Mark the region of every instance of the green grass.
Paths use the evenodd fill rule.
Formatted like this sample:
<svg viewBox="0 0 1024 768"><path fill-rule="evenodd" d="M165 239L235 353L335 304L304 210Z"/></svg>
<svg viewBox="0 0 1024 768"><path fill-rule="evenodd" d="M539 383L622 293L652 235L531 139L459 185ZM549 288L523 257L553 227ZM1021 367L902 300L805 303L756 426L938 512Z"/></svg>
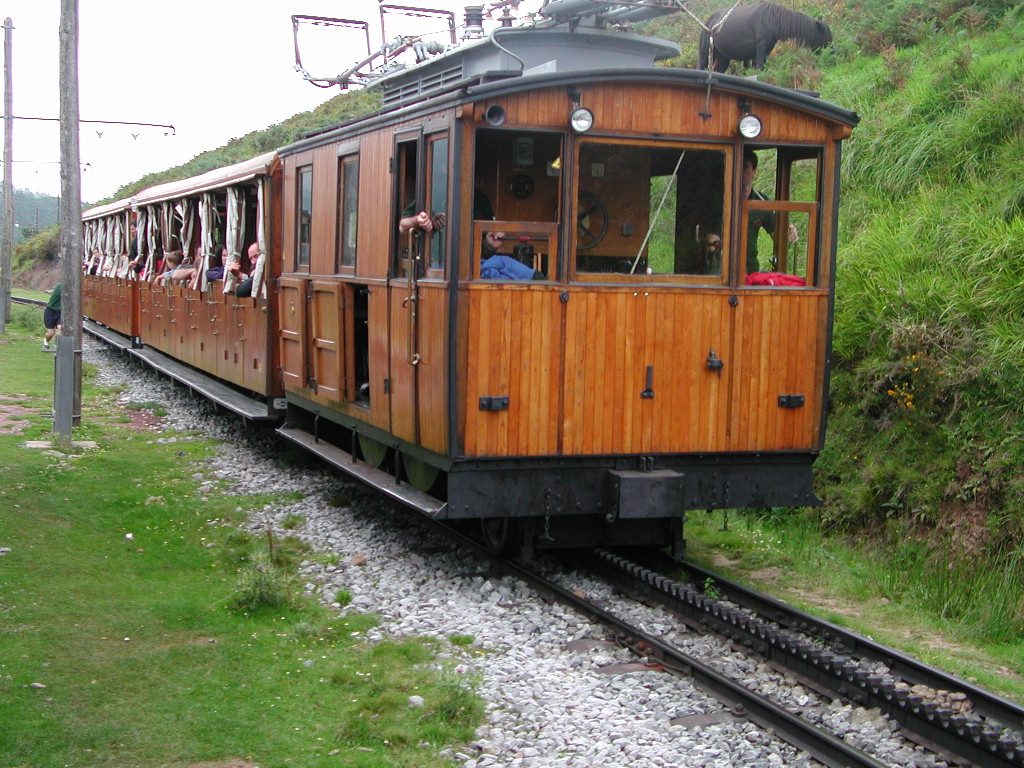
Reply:
<svg viewBox="0 0 1024 768"><path fill-rule="evenodd" d="M1024 559L1019 558L1000 568L964 568L935 560L933 552L919 540L907 538L902 546L881 546L877 539L822 535L816 511L731 512L690 513L686 522L688 554L696 562L742 581L750 582L813 613L861 632L1024 703L1024 609L1020 597Z"/></svg>
<svg viewBox="0 0 1024 768"><path fill-rule="evenodd" d="M196 494L192 464L211 455L213 445L202 438L155 444L119 423L113 398L86 383L82 424L74 438L96 440L100 449L73 456L25 449L25 438L48 439L53 359L38 352L34 329L11 331L0 338L0 393L17 393L39 413L28 417L25 435L0 434L0 546L11 548L0 562L0 765L21 768L186 766L235 760L270 766L445 766L438 750L470 740L483 710L470 680L436 665L437 640L369 644L362 638L376 618L361 614L342 619L304 598L291 575L304 550L296 540L247 535L237 527L243 510L268 499ZM274 579L287 598L275 603L256 596L245 579L268 562L274 544ZM422 696L422 706L410 706L411 695Z"/></svg>

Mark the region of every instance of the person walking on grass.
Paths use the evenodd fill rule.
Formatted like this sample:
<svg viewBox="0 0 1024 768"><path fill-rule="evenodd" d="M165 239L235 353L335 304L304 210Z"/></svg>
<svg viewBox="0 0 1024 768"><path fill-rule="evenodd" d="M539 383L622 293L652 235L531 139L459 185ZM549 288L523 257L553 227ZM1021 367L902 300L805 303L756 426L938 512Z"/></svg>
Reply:
<svg viewBox="0 0 1024 768"><path fill-rule="evenodd" d="M56 343L52 347L50 343L54 336L61 328L61 303L62 283L58 282L51 293L50 297L44 310L44 315L43 319L46 330L42 347L42 351L55 351Z"/></svg>

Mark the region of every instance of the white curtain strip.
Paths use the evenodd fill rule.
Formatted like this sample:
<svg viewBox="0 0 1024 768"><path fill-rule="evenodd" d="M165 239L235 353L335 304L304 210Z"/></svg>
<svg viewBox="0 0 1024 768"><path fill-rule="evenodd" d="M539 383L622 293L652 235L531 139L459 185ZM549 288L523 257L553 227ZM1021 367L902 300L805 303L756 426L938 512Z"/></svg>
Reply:
<svg viewBox="0 0 1024 768"><path fill-rule="evenodd" d="M114 227L114 222L112 218L108 217L103 221L103 243L102 250L103 256L102 275L109 277L114 275L115 260L114 239L113 231Z"/></svg>
<svg viewBox="0 0 1024 768"><path fill-rule="evenodd" d="M84 270L85 274L93 274L97 266L94 251L97 240L97 224L94 220L85 223L83 230L84 242L86 250L86 256L84 264Z"/></svg>
<svg viewBox="0 0 1024 768"><path fill-rule="evenodd" d="M155 271L155 267L158 255L164 252L159 248L160 240L160 234L158 209L154 206L146 207L148 225L146 234L149 251L152 256Z"/></svg>
<svg viewBox="0 0 1024 768"><path fill-rule="evenodd" d="M150 240L148 236L149 220L149 216L147 208L141 207L138 211L136 222L137 226L138 246L140 254L144 254L143 269L139 275L140 280L147 281L151 279L155 270L155 255L150 245Z"/></svg>
<svg viewBox="0 0 1024 768"><path fill-rule="evenodd" d="M200 203L200 213L202 248L202 259L196 264L197 270L196 280L193 285L198 284L203 291L207 290L206 272L209 267L210 260L209 256L213 246L213 235L216 214L214 194L210 193L204 193Z"/></svg>
<svg viewBox="0 0 1024 768"><path fill-rule="evenodd" d="M237 281L227 268L230 263L240 263L241 259L240 255L241 221L243 217L240 210L244 205L245 197L244 190L237 187L228 187L227 192L227 211L228 223L226 237L226 245L228 253L225 261L222 265L224 269L222 293L233 293Z"/></svg>
<svg viewBox="0 0 1024 768"><path fill-rule="evenodd" d="M193 242L196 220L196 200L192 198L188 198L180 202L178 212L181 218L181 226L179 242L183 253L187 254L194 251Z"/></svg>
<svg viewBox="0 0 1024 768"><path fill-rule="evenodd" d="M113 218L114 226L115 277L119 278L124 278L127 274L127 265L128 261L127 244L128 240L127 236L126 219L120 215Z"/></svg>
<svg viewBox="0 0 1024 768"><path fill-rule="evenodd" d="M174 229L173 204L168 201L161 204L160 210L161 226L160 225L162 251L165 253L174 249L174 241L173 243Z"/></svg>
<svg viewBox="0 0 1024 768"><path fill-rule="evenodd" d="M265 224L266 186L269 180L265 177L259 177L257 189L257 210L256 233L257 242L260 253L252 274L253 281L251 293L252 297L261 296L266 299L266 286L263 281L267 251Z"/></svg>

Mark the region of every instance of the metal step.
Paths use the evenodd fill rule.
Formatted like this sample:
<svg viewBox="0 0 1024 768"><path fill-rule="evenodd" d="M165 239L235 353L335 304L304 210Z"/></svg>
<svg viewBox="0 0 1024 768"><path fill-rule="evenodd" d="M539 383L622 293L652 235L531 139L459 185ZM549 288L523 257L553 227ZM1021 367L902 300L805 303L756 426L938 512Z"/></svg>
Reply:
<svg viewBox="0 0 1024 768"><path fill-rule="evenodd" d="M442 517L448 503L420 491L407 484L399 483L391 474L357 461L350 453L332 444L317 440L311 433L295 427L283 426L275 430L279 435L318 456L330 464L366 484L378 490L390 498L414 509L430 517Z"/></svg>

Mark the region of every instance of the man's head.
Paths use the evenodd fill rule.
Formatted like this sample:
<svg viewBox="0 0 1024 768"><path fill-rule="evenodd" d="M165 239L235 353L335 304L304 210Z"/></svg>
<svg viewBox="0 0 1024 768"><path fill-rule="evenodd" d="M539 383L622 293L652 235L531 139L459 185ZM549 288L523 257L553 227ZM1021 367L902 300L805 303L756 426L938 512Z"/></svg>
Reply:
<svg viewBox="0 0 1024 768"><path fill-rule="evenodd" d="M261 254L262 253L257 242L253 242L249 247L247 253L250 263L255 264L256 261Z"/></svg>
<svg viewBox="0 0 1024 768"><path fill-rule="evenodd" d="M753 181L758 165L758 158L755 152L748 150L744 152L743 167L743 184L745 192L748 196L753 185Z"/></svg>

